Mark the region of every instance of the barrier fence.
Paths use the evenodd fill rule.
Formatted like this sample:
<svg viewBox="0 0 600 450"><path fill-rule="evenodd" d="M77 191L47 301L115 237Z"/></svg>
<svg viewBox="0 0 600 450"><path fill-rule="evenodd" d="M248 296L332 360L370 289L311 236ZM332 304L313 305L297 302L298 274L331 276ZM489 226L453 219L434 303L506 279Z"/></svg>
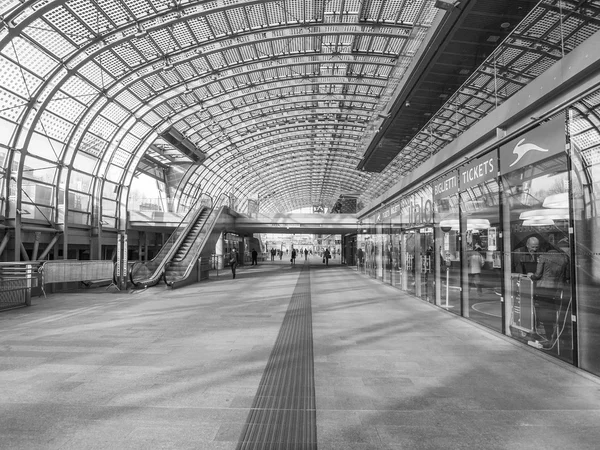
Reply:
<svg viewBox="0 0 600 450"><path fill-rule="evenodd" d="M111 261L97 260L86 261L56 260L44 262L40 268L40 272L42 276L41 288L45 297L45 285L53 283L72 282L82 282L89 285L96 282L107 281L113 282L109 286L114 286L114 268L115 264Z"/></svg>
<svg viewBox="0 0 600 450"><path fill-rule="evenodd" d="M38 283L37 273L38 263L20 263L12 262L10 263L0 263L0 309L6 309L21 306L31 305L31 291L33 287L37 287Z"/></svg>

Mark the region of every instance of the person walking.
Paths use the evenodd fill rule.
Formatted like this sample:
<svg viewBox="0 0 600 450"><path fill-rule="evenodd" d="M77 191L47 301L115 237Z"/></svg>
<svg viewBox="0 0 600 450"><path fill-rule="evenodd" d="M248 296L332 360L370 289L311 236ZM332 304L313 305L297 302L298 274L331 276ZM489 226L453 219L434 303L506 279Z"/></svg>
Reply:
<svg viewBox="0 0 600 450"><path fill-rule="evenodd" d="M296 254L296 250L294 249L292 249L291 256L291 262L292 266L295 266Z"/></svg>
<svg viewBox="0 0 600 450"><path fill-rule="evenodd" d="M324 258L326 266L328 266L329 259L331 258L331 254L329 250L330 249L326 249L324 253Z"/></svg>
<svg viewBox="0 0 600 450"><path fill-rule="evenodd" d="M232 248L229 257L229 261L231 268L233 279L237 278L236 277L236 270L238 263L238 256L236 251L235 248Z"/></svg>
<svg viewBox="0 0 600 450"><path fill-rule="evenodd" d="M305 257L305 261L307 261L308 257L308 249L305 249L304 252Z"/></svg>
<svg viewBox="0 0 600 450"><path fill-rule="evenodd" d="M257 265L257 261L258 253L256 250L257 249L253 249L251 253L252 257L252 264L250 265Z"/></svg>

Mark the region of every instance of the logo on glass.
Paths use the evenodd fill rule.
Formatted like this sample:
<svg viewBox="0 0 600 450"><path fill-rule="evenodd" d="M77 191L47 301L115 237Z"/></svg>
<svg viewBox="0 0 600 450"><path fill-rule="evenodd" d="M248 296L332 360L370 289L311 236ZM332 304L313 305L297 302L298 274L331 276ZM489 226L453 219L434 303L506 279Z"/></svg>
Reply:
<svg viewBox="0 0 600 450"><path fill-rule="evenodd" d="M508 167L511 167L518 163L528 152L533 151L548 152L549 150L538 146L532 143L528 143L522 144L526 139L521 139L514 148L513 153L517 155L517 159Z"/></svg>

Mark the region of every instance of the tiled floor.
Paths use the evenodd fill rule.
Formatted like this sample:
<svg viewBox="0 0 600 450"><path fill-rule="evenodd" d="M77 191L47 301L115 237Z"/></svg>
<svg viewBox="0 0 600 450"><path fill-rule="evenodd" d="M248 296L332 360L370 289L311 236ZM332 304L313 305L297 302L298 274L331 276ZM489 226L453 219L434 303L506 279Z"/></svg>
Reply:
<svg viewBox="0 0 600 450"><path fill-rule="evenodd" d="M277 261L241 268L234 282L227 270L203 283L173 291L157 288L133 294L108 292L98 289L34 299L32 307L0 313L0 449L235 449L302 268ZM327 268L315 257L311 271L312 318L318 449L598 449L600 440L600 383L489 331L335 264Z"/></svg>

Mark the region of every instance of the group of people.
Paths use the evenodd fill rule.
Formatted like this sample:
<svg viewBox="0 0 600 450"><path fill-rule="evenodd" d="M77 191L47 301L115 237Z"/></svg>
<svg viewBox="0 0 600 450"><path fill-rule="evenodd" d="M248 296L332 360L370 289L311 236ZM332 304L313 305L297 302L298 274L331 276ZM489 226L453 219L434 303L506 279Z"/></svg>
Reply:
<svg viewBox="0 0 600 450"><path fill-rule="evenodd" d="M271 261L275 261L275 257L278 256L281 261L283 255L283 251L279 249L279 250L274 249L276 248L271 248L270 252L269 252L271 256Z"/></svg>
<svg viewBox="0 0 600 450"><path fill-rule="evenodd" d="M227 257L232 273L233 280L236 278L236 270L239 264L239 256L236 249L232 248ZM283 254L283 250L275 250L273 247L269 252L271 256L271 261L275 261L275 256L278 254L281 260ZM255 248L251 252L252 261L251 265L258 265L258 253ZM298 253L295 248L292 248L290 261L293 267L295 264ZM329 249L325 249L323 253L323 261L327 266L331 255ZM305 249L299 252L300 254L304 253L305 260L308 260L309 252L312 256L312 251Z"/></svg>

